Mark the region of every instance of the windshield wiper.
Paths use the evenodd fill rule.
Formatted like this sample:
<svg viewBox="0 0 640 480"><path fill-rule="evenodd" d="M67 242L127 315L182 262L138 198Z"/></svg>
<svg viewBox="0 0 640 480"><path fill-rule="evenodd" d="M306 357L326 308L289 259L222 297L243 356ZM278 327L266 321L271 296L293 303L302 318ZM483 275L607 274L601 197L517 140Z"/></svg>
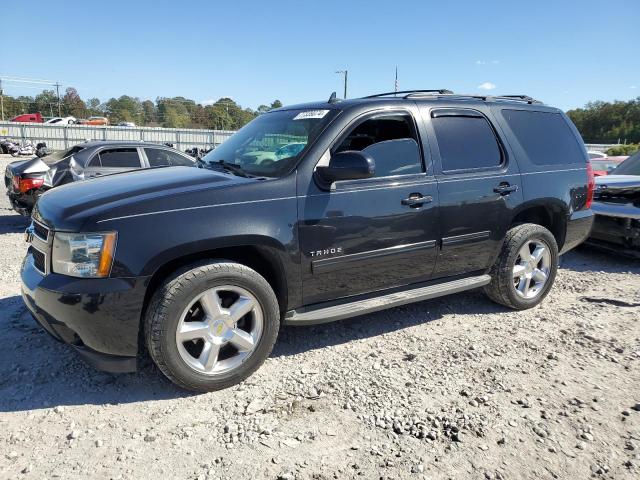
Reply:
<svg viewBox="0 0 640 480"><path fill-rule="evenodd" d="M244 170L239 166L235 164L227 162L223 160L217 161L212 161L208 163L218 165L224 170L232 173L238 176L244 177L248 178L252 176Z"/></svg>

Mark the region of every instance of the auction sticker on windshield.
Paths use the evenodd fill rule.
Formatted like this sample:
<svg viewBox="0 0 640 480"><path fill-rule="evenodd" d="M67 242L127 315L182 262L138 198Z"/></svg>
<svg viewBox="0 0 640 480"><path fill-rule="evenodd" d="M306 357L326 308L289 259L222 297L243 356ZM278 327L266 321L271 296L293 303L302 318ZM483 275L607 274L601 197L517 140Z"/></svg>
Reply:
<svg viewBox="0 0 640 480"><path fill-rule="evenodd" d="M330 111L325 109L326 110L310 110L302 112L296 115L293 119L294 120L313 119L317 119L322 118Z"/></svg>

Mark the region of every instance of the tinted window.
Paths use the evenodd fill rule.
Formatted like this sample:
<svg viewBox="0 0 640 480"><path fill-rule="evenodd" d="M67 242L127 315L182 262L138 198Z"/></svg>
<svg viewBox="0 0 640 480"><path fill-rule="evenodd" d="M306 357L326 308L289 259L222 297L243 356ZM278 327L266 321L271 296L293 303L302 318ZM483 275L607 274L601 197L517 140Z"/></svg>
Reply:
<svg viewBox="0 0 640 480"><path fill-rule="evenodd" d="M432 120L440 153L443 171L461 170L497 167L502 163L502 154L491 126L483 116L446 116L438 116Z"/></svg>
<svg viewBox="0 0 640 480"><path fill-rule="evenodd" d="M562 115L558 113L503 109L502 114L532 163L540 165L552 165L572 163L585 163L585 157L582 147Z"/></svg>
<svg viewBox="0 0 640 480"><path fill-rule="evenodd" d="M122 148L118 149L114 149L104 150L99 153L99 159L102 167L113 168L138 168L141 166L139 160L138 153L136 148Z"/></svg>
<svg viewBox="0 0 640 480"><path fill-rule="evenodd" d="M352 150L363 151L369 154L375 161L375 176L379 177L423 172L423 168L417 134L412 117L408 114L399 114L372 118L356 126L340 143L333 153Z"/></svg>
<svg viewBox="0 0 640 480"><path fill-rule="evenodd" d="M613 172L614 174L619 175L640 175L640 152L638 152L628 158L617 167Z"/></svg>
<svg viewBox="0 0 640 480"><path fill-rule="evenodd" d="M194 162L185 158L178 154L167 150L151 148L144 148L148 160L151 167L170 166L193 166Z"/></svg>

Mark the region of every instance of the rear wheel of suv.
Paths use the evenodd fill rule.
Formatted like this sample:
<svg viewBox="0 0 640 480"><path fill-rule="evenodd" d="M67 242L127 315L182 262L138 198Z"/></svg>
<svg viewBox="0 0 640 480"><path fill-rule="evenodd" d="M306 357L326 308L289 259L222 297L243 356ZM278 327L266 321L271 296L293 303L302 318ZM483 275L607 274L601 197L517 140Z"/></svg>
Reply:
<svg viewBox="0 0 640 480"><path fill-rule="evenodd" d="M179 271L160 286L153 296L145 317L145 337L150 356L159 369L172 381L183 388L198 392L212 391L226 388L242 381L254 372L268 357L277 338L280 322L279 308L275 294L267 281L255 271L241 264L225 261L212 261L190 265Z"/></svg>
<svg viewBox="0 0 640 480"><path fill-rule="evenodd" d="M492 278L491 283L483 288L489 298L498 303L514 309L520 310L530 308L541 302L548 293L555 279L558 265L558 248L555 238L548 229L536 224L523 224L513 227L508 231L500 254L490 272Z"/></svg>

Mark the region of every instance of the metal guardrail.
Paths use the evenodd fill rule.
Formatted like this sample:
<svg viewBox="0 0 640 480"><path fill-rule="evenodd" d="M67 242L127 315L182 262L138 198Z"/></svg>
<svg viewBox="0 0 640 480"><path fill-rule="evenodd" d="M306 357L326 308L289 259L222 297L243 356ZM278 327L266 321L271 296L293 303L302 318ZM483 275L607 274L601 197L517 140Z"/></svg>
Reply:
<svg viewBox="0 0 640 480"><path fill-rule="evenodd" d="M8 138L24 142L28 140L35 144L42 141L46 142L48 147L55 150L66 149L85 140L129 140L144 141L152 143L171 143L179 150L196 147L201 148L211 148L220 144L234 133L234 131L218 130L183 129L144 127L99 126L79 125L52 125L36 123L0 122L0 138Z"/></svg>

